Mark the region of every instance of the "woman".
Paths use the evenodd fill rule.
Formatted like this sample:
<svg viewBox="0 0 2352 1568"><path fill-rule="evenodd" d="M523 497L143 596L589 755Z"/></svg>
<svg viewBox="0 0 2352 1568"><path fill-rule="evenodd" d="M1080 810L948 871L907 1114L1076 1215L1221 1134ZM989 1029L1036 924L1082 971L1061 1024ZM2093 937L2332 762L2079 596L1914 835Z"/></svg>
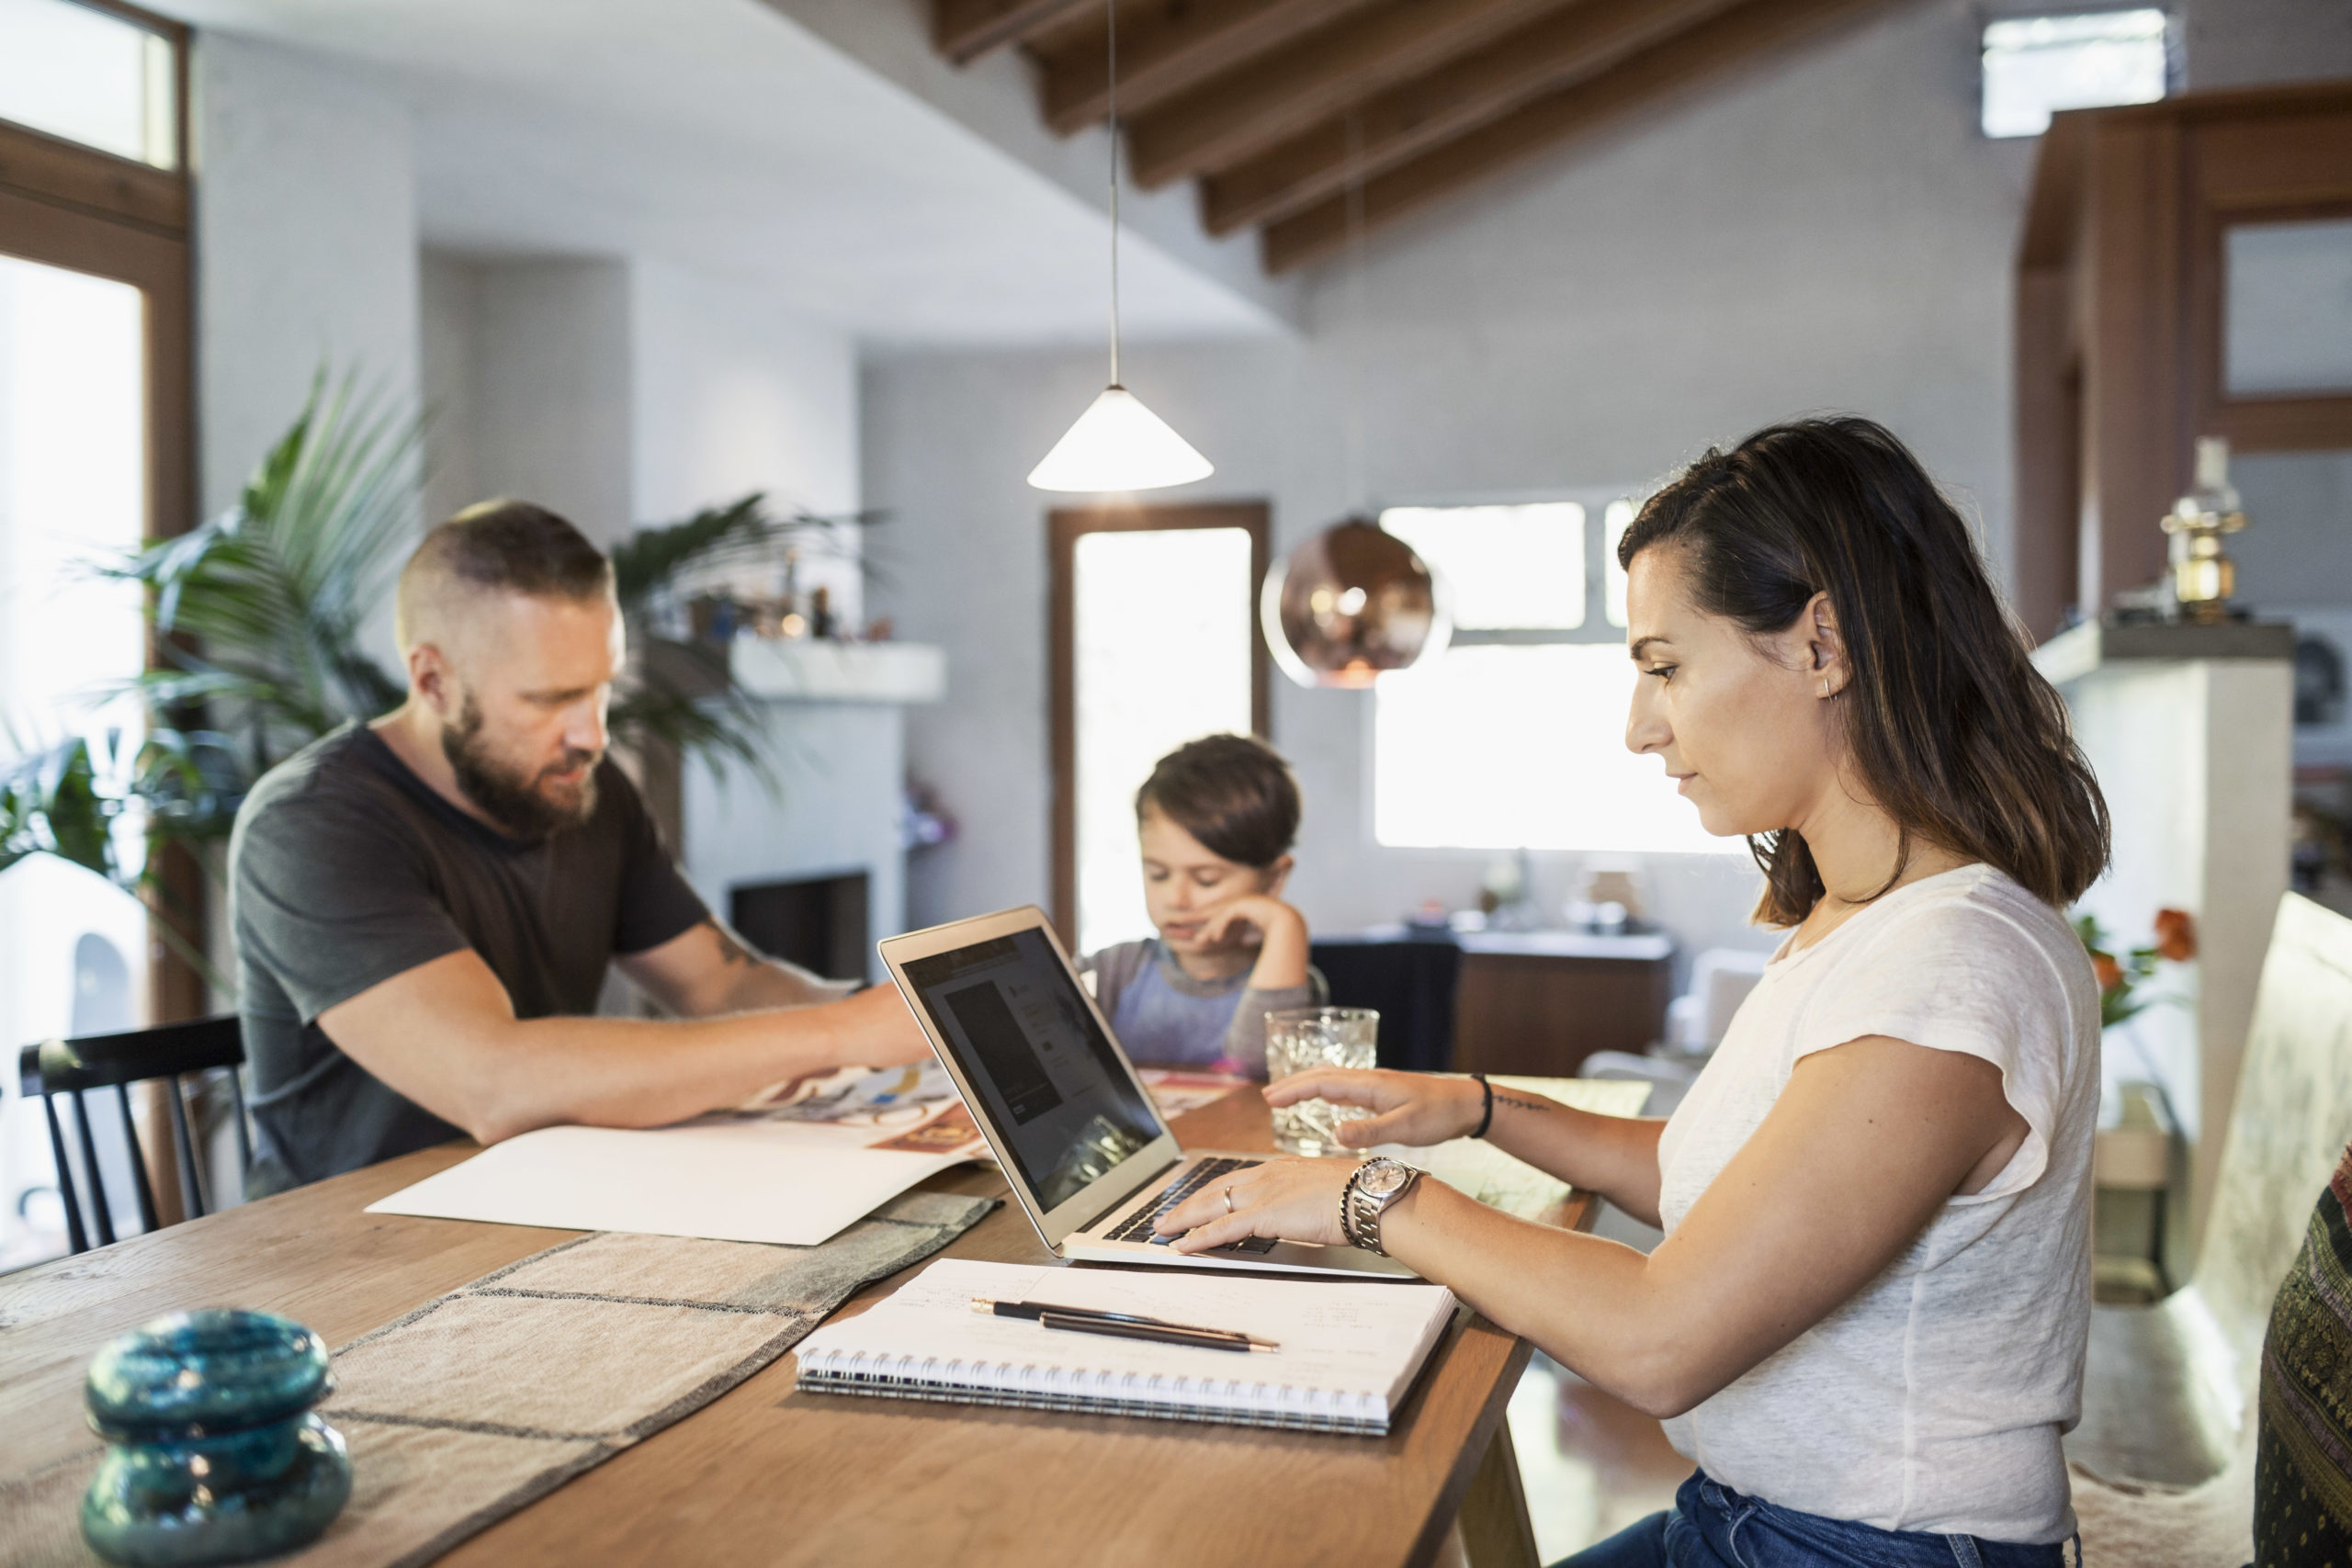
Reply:
<svg viewBox="0 0 2352 1568"><path fill-rule="evenodd" d="M1636 683L1627 744L1659 757L1712 833L1747 835L1766 875L1759 919L1794 928L1670 1122L1600 1118L1473 1079L1324 1070L1268 1087L1276 1106L1317 1096L1374 1111L1341 1132L1353 1147L1476 1134L1667 1230L1653 1254L1512 1219L1393 1162L1272 1161L1185 1203L1161 1223L1189 1252L1255 1235L1377 1247L1442 1283L1589 1381L1659 1417L1699 1469L1666 1512L1571 1560L1577 1565L1775 1568L1799 1563L2059 1565L2075 1529L2059 1437L2076 1419L2088 1318L2090 1159L2098 1091L2097 991L2086 953L2060 914L2105 864L2107 812L2053 691L2033 670L1957 514L1902 444L1874 423L1847 417L1781 424L1702 458L1646 504L1622 539Z"/></svg>

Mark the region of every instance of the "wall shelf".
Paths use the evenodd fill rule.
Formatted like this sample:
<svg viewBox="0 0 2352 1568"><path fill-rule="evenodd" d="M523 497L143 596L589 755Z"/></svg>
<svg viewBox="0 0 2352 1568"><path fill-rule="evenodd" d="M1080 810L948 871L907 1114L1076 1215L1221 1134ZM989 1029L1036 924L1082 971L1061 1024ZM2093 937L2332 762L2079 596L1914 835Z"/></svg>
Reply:
<svg viewBox="0 0 2352 1568"><path fill-rule="evenodd" d="M2032 653L2033 665L2053 684L2063 686L2113 662L2135 660L2237 660L2256 659L2291 661L2294 655L2294 628L2287 623L2228 622L2209 625L2165 622L2113 622L2096 620L2077 625L2041 644Z"/></svg>
<svg viewBox="0 0 2352 1568"><path fill-rule="evenodd" d="M730 667L735 680L754 696L767 701L913 704L939 701L946 692L944 650L933 646L908 643L849 643L743 637L729 646Z"/></svg>

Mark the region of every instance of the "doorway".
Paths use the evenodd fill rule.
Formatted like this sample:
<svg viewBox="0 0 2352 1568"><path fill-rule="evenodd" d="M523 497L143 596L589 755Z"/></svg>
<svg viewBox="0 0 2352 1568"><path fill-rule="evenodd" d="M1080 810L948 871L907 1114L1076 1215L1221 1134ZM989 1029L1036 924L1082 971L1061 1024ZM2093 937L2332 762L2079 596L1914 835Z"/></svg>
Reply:
<svg viewBox="0 0 2352 1568"><path fill-rule="evenodd" d="M1132 799L1158 758L1187 740L1216 732L1269 735L1270 659L1257 627L1256 601L1269 564L1269 508L1261 502L1059 509L1049 513L1054 877L1054 918L1066 943L1081 953L1152 933L1144 908Z"/></svg>

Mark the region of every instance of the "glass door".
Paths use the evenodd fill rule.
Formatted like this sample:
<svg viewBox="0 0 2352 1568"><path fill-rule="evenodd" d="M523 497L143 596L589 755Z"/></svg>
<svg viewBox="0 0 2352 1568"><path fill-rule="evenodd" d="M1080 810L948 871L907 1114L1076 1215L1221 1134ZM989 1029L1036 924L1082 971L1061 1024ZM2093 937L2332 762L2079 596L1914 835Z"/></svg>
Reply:
<svg viewBox="0 0 2352 1568"><path fill-rule="evenodd" d="M1266 734L1267 656L1254 626L1257 590L1267 567L1267 513L1261 504L1131 507L1052 513L1056 919L1080 953L1152 934L1144 906L1133 799L1158 758L1188 740L1216 732Z"/></svg>

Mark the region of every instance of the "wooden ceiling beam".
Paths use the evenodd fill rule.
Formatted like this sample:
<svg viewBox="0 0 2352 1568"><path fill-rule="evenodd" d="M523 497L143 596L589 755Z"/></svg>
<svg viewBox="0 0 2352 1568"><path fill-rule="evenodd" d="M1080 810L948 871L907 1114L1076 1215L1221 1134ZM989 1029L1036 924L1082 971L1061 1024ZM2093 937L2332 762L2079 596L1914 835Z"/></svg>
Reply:
<svg viewBox="0 0 2352 1568"><path fill-rule="evenodd" d="M1362 184L1361 220L1366 231L1397 219L1584 133L1668 102L1770 51L1887 4L1889 0L1743 0L1736 7L1683 31L1596 76L1539 98ZM1347 197L1344 191L1265 227L1261 233L1264 266L1271 275L1287 273L1340 252L1348 242Z"/></svg>
<svg viewBox="0 0 2352 1568"><path fill-rule="evenodd" d="M1096 0L933 0L933 39L936 51L960 67L999 47L1034 36Z"/></svg>
<svg viewBox="0 0 2352 1568"><path fill-rule="evenodd" d="M1123 117L1151 107L1366 5L1371 0L1153 0L1140 7L1122 6L1119 34L1120 102ZM1068 135L1106 118L1106 28L1099 22L1032 46L1043 68L1041 96L1045 118L1056 134Z"/></svg>
<svg viewBox="0 0 2352 1568"><path fill-rule="evenodd" d="M1234 69L1161 106L1126 121L1130 167L1138 185L1155 187L1250 158L1340 110L1348 104L1474 48L1559 6L1563 0L1383 0Z"/></svg>
<svg viewBox="0 0 2352 1568"><path fill-rule="evenodd" d="M1206 226L1217 235L1284 217L1509 112L1540 95L1585 80L1678 32L1726 9L1736 0L1582 0L1453 61L1375 96L1250 160L1202 177L1202 212Z"/></svg>

